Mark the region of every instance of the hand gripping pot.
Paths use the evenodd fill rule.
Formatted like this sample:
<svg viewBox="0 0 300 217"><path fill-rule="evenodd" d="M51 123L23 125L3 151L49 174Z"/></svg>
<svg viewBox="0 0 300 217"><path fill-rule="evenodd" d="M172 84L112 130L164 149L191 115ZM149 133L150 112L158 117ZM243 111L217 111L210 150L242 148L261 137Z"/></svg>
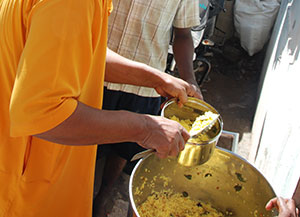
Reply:
<svg viewBox="0 0 300 217"><path fill-rule="evenodd" d="M177 158L178 162L179 163L184 166L191 166L200 165L206 162L210 159L213 154L215 148L219 138L222 133L223 127L223 122L220 116L215 124L206 132L206 140L198 140L197 143L193 142L188 142L185 146L184 150L180 152ZM175 116L181 120L185 120L189 119L193 122L199 115L203 115L206 111L210 111L216 114L220 114L212 106L205 102L196 98L189 97L187 103L183 107L179 107L176 99L172 99L166 102L162 110L161 115L162 116L170 119Z"/></svg>

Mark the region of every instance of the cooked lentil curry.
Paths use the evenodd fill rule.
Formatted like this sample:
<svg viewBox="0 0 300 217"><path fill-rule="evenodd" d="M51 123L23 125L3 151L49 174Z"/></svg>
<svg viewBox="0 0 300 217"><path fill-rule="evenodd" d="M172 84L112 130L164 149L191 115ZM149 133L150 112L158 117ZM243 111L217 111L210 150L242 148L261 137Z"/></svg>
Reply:
<svg viewBox="0 0 300 217"><path fill-rule="evenodd" d="M189 133L193 127L193 130L198 130L203 128L209 124L214 119L217 114L210 112L212 111L207 111L202 115L198 116L194 122L189 119L181 120L178 117L174 116L173 116L169 119L176 121L182 125ZM201 133L203 134L199 134L197 138L191 138L190 137L189 142L194 143L199 143L203 142L208 141L211 139L207 134L208 133Z"/></svg>
<svg viewBox="0 0 300 217"><path fill-rule="evenodd" d="M160 192L155 192L147 198L147 200L138 207L138 212L141 217L201 217L224 217L223 213L213 208L211 204L198 200L194 200L188 196L188 192L177 193L173 193L170 191L162 191Z"/></svg>

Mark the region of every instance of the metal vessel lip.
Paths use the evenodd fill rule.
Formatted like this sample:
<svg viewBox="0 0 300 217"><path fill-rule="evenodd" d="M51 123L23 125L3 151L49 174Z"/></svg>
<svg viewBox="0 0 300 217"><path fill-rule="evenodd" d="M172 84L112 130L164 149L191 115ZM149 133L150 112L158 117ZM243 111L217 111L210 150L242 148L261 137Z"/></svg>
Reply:
<svg viewBox="0 0 300 217"><path fill-rule="evenodd" d="M133 179L137 169L139 168L139 166L142 162L142 161L146 159L153 154L153 153L139 160L137 164L135 166L131 174L129 182L129 193L130 203L132 208L134 212L137 216L137 217L141 217L140 216L138 213L136 205L134 200L133 197L132 187Z"/></svg>
<svg viewBox="0 0 300 217"><path fill-rule="evenodd" d="M218 119L218 122L220 126L220 130L218 134L215 137L208 141L204 142L200 144L201 143L188 143L191 144L200 146L204 146L212 143L218 140L222 133L223 129L223 120L221 116L221 114ZM188 97L188 101L191 102L193 102L203 104L208 107L212 109L212 110L218 114L220 114L214 107L203 101L199 99L192 97ZM168 100L163 107L160 115L164 117L164 112L165 110L168 106L169 105L176 102L177 99L173 98L169 100Z"/></svg>

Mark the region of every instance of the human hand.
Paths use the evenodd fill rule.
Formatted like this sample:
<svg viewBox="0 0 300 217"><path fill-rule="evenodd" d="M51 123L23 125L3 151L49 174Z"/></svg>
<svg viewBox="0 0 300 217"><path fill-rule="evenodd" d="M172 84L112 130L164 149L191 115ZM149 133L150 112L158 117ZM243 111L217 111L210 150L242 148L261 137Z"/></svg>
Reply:
<svg viewBox="0 0 300 217"><path fill-rule="evenodd" d="M195 88L197 93L199 94L199 97L198 98L202 100L203 100L203 96L199 86L196 80L194 79L190 79L185 81L187 82Z"/></svg>
<svg viewBox="0 0 300 217"><path fill-rule="evenodd" d="M166 118L158 116L145 115L146 123L144 130L145 136L143 140L137 143L141 146L147 149L151 148L156 151L156 155L160 158L164 158L168 156L176 156L179 152L183 150L185 144L190 137L188 133L180 124L175 121L170 120Z"/></svg>
<svg viewBox="0 0 300 217"><path fill-rule="evenodd" d="M180 106L184 104L187 100L188 96L197 98L202 99L203 99L203 97L199 88L199 87L194 84L190 84L187 82L183 80L167 74L168 73L165 73L164 78L164 82L161 86L155 87L155 90L161 95L165 97L171 98L172 97L178 98L179 100L178 102Z"/></svg>
<svg viewBox="0 0 300 217"><path fill-rule="evenodd" d="M273 208L275 208L279 210L279 214L278 217L298 217L299 215L299 211L297 207L296 209L295 203L293 199L285 199L281 197L277 197L272 199L266 204L266 210L270 210Z"/></svg>

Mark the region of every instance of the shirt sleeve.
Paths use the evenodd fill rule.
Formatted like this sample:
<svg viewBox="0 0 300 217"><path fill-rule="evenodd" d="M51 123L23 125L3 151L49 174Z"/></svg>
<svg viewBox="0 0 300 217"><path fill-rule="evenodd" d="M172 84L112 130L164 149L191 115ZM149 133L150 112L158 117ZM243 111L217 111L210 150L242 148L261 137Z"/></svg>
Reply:
<svg viewBox="0 0 300 217"><path fill-rule="evenodd" d="M181 0L181 1L178 8L173 22L173 26L177 28L188 28L199 25L200 23L199 4L199 0Z"/></svg>
<svg viewBox="0 0 300 217"><path fill-rule="evenodd" d="M36 4L31 10L26 20L25 27L26 35L23 52L22 52L19 63L10 103L11 136L19 136L32 135L44 132L57 126L71 115L77 107L77 98L80 96L84 81L90 69L93 50L93 43L91 34L93 11L93 1L85 0L44 0Z"/></svg>

